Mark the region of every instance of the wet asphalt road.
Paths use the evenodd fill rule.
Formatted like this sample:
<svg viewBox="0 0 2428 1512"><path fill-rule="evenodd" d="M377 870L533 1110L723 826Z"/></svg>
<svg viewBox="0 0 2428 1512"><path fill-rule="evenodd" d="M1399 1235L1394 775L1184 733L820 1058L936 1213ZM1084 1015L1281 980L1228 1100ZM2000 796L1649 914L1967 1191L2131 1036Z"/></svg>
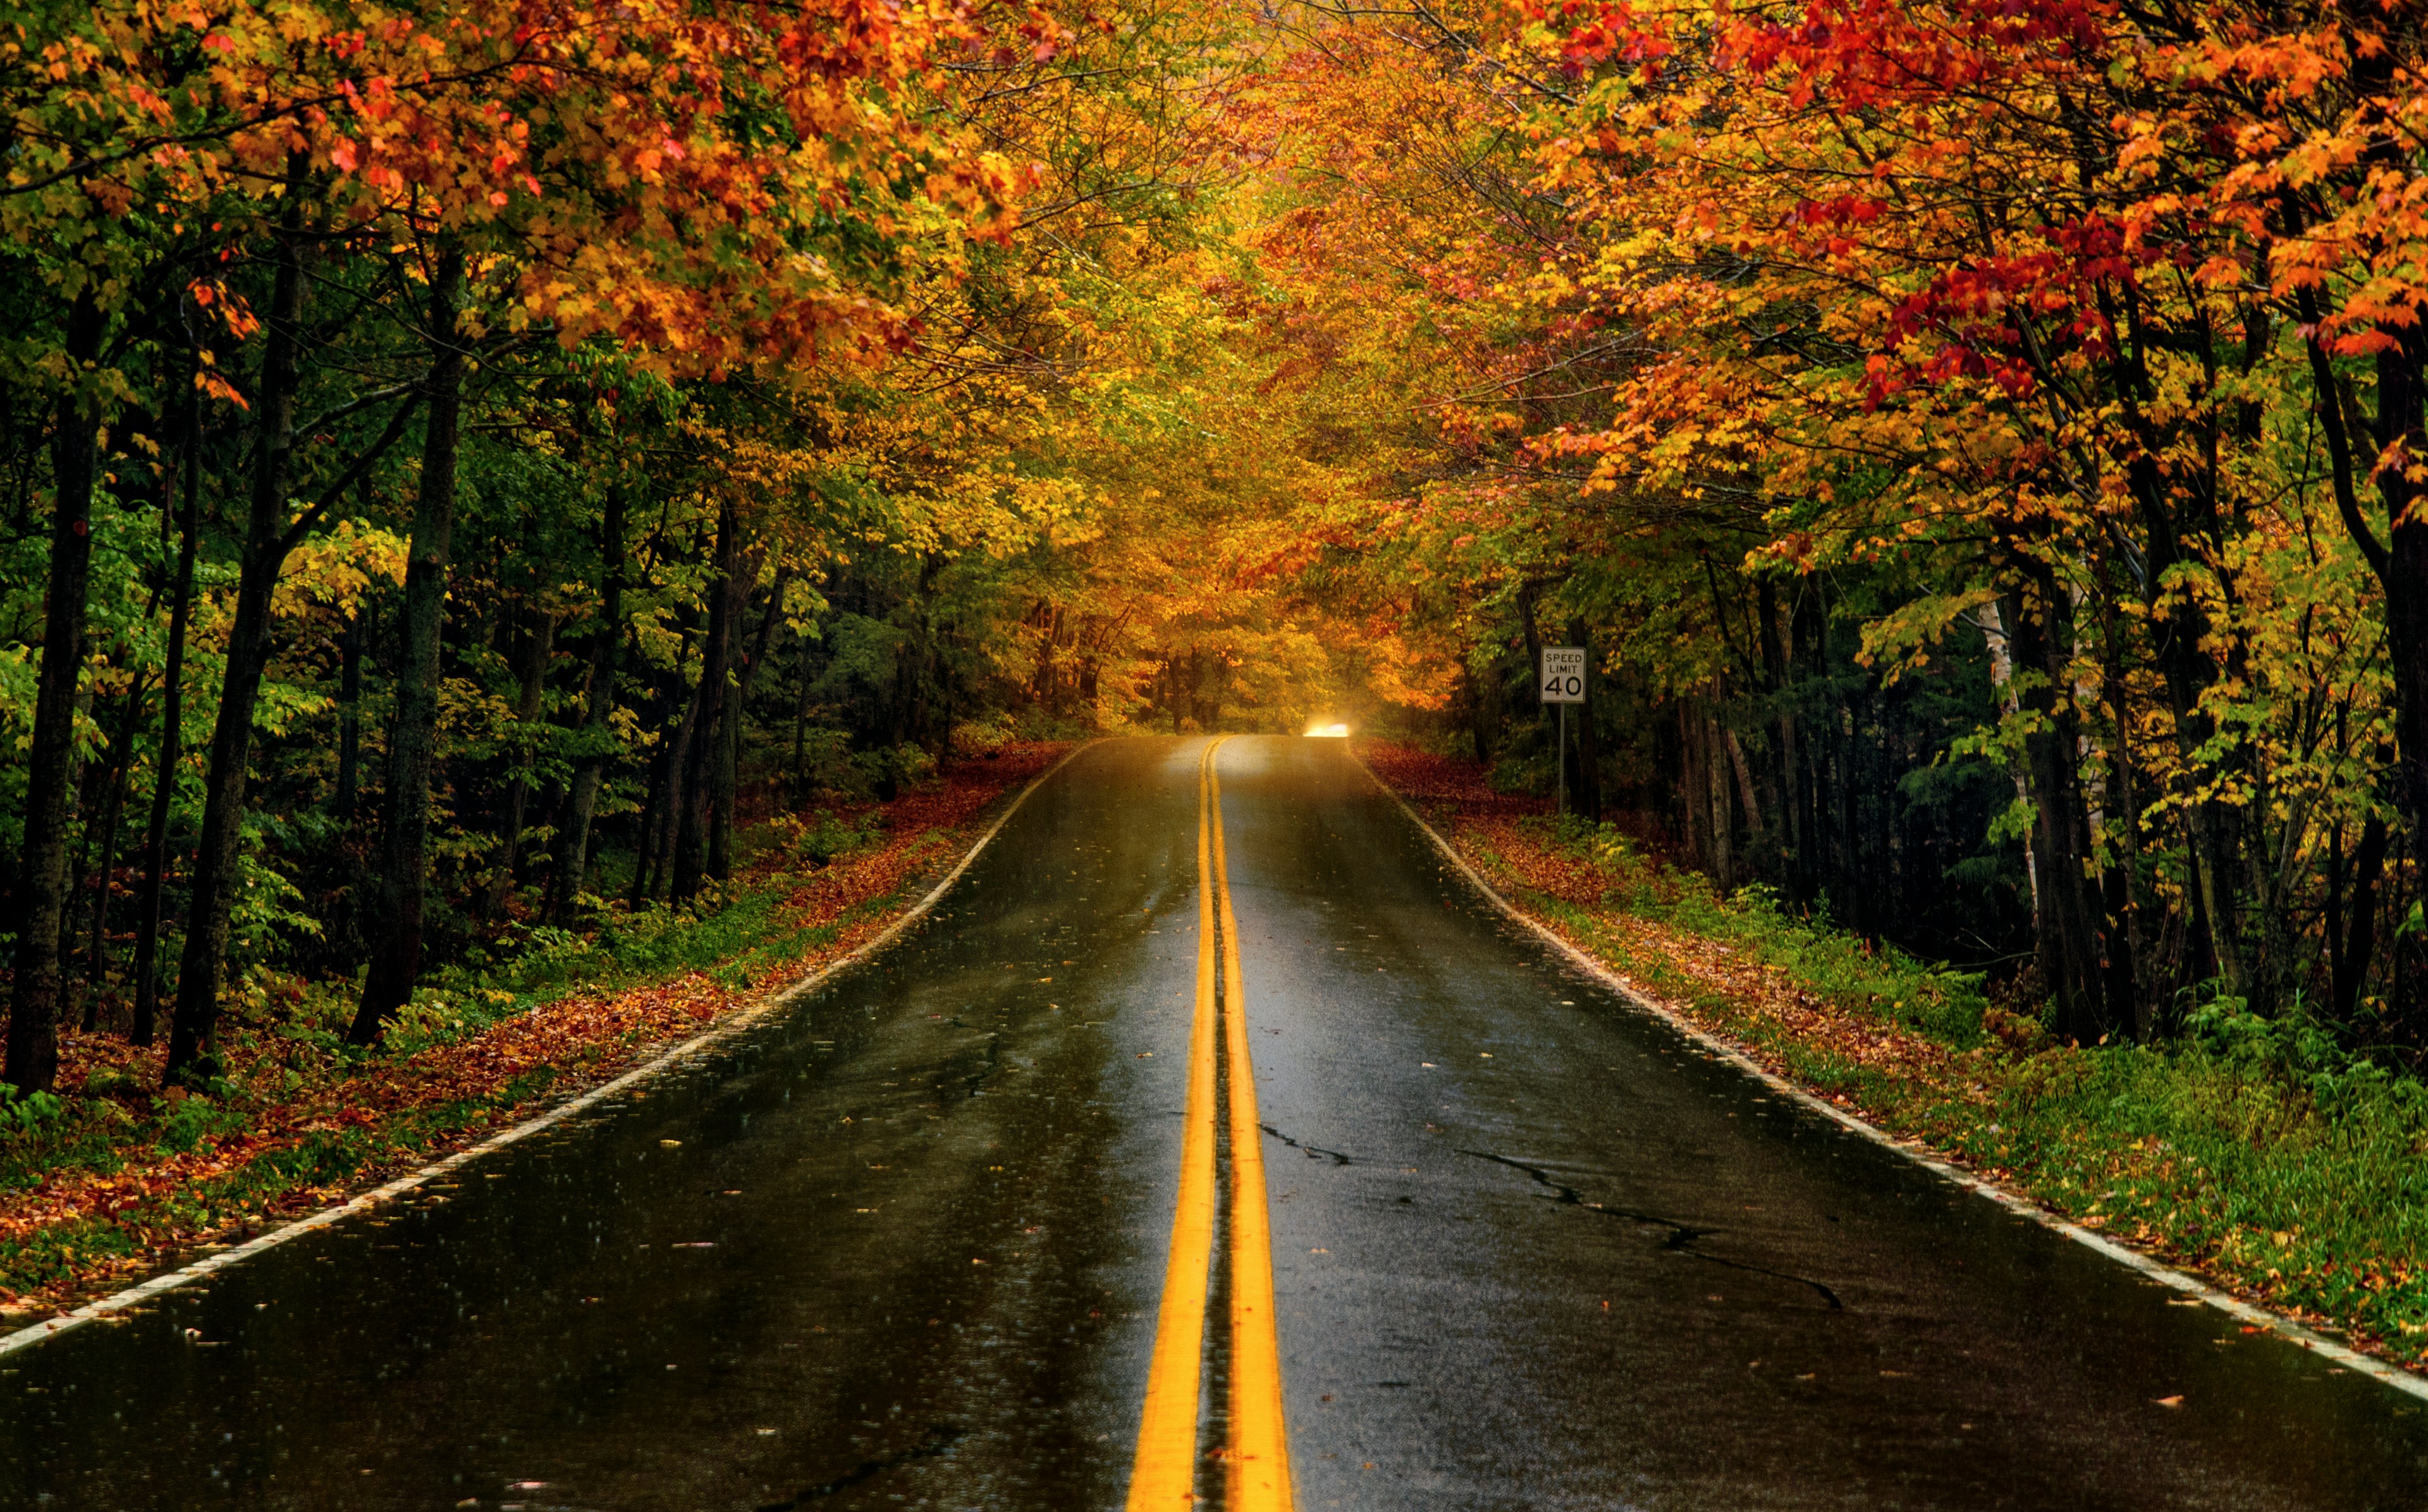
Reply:
<svg viewBox="0 0 2428 1512"><path fill-rule="evenodd" d="M1116 1508L1126 1488L1173 1221L1197 949L1196 740L1106 742L1042 787L927 920L790 1011L617 1101L466 1167L410 1200L271 1251L112 1323L0 1358L0 1508ZM1282 1379L1299 1505L1317 1508L2418 1508L2428 1504L2428 1418L2418 1402L2240 1327L1784 1102L1575 974L1473 897L1335 742L1239 737L1222 748L1222 802L1269 1183Z"/></svg>

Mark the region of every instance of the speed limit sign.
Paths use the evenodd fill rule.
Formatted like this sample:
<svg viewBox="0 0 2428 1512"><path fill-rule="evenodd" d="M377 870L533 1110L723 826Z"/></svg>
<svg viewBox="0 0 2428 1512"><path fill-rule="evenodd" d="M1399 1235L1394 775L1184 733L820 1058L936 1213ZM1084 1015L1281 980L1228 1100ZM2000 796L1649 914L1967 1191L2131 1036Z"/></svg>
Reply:
<svg viewBox="0 0 2428 1512"><path fill-rule="evenodd" d="M1544 703L1581 704L1586 701L1586 649L1582 647L1547 647L1541 653L1540 699Z"/></svg>

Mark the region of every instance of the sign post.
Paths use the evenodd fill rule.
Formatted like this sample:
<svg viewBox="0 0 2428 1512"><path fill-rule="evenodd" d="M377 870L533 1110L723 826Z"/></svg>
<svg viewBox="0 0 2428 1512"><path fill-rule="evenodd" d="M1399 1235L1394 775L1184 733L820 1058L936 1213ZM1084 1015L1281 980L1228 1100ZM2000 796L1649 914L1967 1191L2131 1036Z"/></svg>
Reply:
<svg viewBox="0 0 2428 1512"><path fill-rule="evenodd" d="M1586 702L1586 648L1543 646L1537 684L1542 702L1559 707L1559 733L1555 765L1558 775L1558 813L1566 814L1566 783L1567 711L1568 706Z"/></svg>

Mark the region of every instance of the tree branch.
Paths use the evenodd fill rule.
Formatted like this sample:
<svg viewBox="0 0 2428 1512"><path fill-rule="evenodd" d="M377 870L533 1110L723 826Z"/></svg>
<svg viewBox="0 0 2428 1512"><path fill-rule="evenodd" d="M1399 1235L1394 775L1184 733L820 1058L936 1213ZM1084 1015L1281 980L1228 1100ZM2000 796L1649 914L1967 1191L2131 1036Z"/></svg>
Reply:
<svg viewBox="0 0 2428 1512"><path fill-rule="evenodd" d="M410 418L423 398L420 385L414 384L402 403L398 406L382 433L343 474L326 487L318 499L293 522L280 539L281 553L291 552L331 509L402 436Z"/></svg>

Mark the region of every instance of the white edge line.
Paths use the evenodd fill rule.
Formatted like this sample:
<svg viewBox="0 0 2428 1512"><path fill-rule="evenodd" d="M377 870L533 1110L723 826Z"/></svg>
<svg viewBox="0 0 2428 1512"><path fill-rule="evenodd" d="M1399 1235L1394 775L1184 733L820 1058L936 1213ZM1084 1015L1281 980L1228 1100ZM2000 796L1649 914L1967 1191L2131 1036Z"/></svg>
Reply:
<svg viewBox="0 0 2428 1512"><path fill-rule="evenodd" d="M1781 1095L1963 1188L2157 1282L2197 1299L2242 1322L2284 1337L2321 1357L2417 1398L2428 1399L2428 1379L2325 1338L2285 1317L2218 1289L2199 1278L2059 1216L1987 1179L1923 1152L1918 1142L1896 1137L1766 1068L1731 1045L1633 987L1601 962L1507 900L1403 798L1353 752L1352 758L1498 911L1532 931L1602 985Z"/></svg>
<svg viewBox="0 0 2428 1512"><path fill-rule="evenodd" d="M684 1040L643 1065L544 1113L400 1178L226 1249L64 1313L0 1337L0 1357L37 1345L80 1325L105 1318L205 1277L260 1253L386 1203L482 1156L533 1135L738 1033L790 1004L834 975L881 950L930 911L1035 791L1099 740L1080 744L1033 779L928 893L870 940L712 1029Z"/></svg>

